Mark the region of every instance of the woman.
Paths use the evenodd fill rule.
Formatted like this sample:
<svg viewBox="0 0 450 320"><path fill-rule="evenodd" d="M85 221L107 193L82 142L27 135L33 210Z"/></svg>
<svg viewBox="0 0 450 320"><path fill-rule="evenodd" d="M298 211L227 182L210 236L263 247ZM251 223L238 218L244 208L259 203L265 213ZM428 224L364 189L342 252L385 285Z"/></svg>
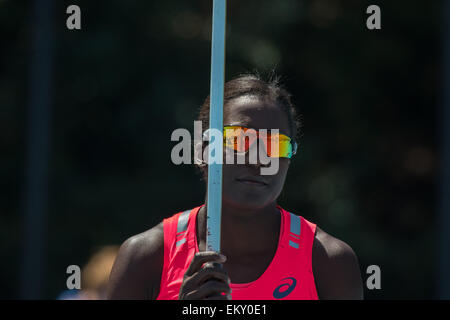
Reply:
<svg viewBox="0 0 450 320"><path fill-rule="evenodd" d="M252 162L247 158L244 164L223 164L223 177L221 253L205 251L206 243L206 204L178 213L149 230L128 239L121 247L110 277L108 297L112 299L253 299L257 300L280 299L363 299L362 282L357 258L350 246L326 233L314 224L299 216L289 212L277 205L277 199L282 190L295 147L300 124L289 95L276 81L266 82L253 75L244 75L226 83L224 89L224 126L233 129L230 137L235 138L248 129L278 129L280 134L273 140L270 135L259 137L259 144L244 145L244 150L233 150L248 153L252 145L267 146L266 141L278 141L280 154L270 154L272 149L266 148L267 155L279 159L279 168L275 175L261 175L262 161ZM209 128L209 97L201 108L199 118L204 128ZM207 165L203 162L199 166L206 182L207 178ZM224 149L235 147L227 135Z"/></svg>

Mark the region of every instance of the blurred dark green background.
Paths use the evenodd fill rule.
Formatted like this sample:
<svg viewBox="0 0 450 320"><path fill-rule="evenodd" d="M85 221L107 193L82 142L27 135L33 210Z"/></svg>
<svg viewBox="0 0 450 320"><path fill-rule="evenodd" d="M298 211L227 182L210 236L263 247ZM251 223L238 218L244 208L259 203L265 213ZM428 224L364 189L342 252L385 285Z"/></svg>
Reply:
<svg viewBox="0 0 450 320"><path fill-rule="evenodd" d="M439 155L437 135L439 94L441 79L441 1L283 0L228 0L228 15L226 79L250 70L268 74L274 69L282 78L304 118L303 136L299 154L292 163L284 190L279 200L282 206L318 224L324 230L350 244L358 255L364 282L368 265L379 264L382 274L382 289L364 292L368 299L434 298L437 291L437 179L439 171ZM199 107L209 91L211 15L213 1L142 1L59 1L54 1L53 26L53 85L51 94L48 208L45 213L44 266L42 297L52 299L66 288L66 267L71 264L84 265L96 248L103 245L119 244L132 235L146 230L172 214L202 204L205 188L193 166L172 164L170 135L174 129L184 127L192 131ZM32 1L0 0L0 298L21 298L20 281L23 256L27 134L27 115L30 98L34 24ZM374 3L381 7L382 30L369 31L366 27L366 7ZM72 32L66 28L66 8L71 4L80 5L82 30Z"/></svg>

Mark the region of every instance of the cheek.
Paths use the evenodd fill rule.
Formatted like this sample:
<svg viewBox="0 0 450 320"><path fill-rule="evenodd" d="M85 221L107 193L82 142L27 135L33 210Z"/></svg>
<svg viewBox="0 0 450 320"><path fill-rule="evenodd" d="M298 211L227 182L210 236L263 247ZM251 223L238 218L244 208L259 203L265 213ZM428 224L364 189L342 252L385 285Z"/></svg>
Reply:
<svg viewBox="0 0 450 320"><path fill-rule="evenodd" d="M280 161L280 173L283 177L283 180L286 176L290 165L290 161L292 160L285 158L281 158Z"/></svg>
<svg viewBox="0 0 450 320"><path fill-rule="evenodd" d="M279 170L276 176L275 183L278 189L280 189L280 193L284 185L288 170L289 166L289 159L284 159L280 160Z"/></svg>
<svg viewBox="0 0 450 320"><path fill-rule="evenodd" d="M270 190L271 189L270 193L272 194L275 199L280 195L284 186L284 185L288 170L290 161L289 159L280 159L279 168L279 170L277 174L273 177Z"/></svg>

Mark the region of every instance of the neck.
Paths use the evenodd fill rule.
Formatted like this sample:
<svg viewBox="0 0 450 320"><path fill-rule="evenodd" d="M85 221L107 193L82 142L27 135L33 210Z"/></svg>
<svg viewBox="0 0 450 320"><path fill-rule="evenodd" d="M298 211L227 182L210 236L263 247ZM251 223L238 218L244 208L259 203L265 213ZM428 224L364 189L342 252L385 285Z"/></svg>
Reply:
<svg viewBox="0 0 450 320"><path fill-rule="evenodd" d="M262 252L272 249L278 242L281 219L276 203L274 202L266 206L258 208L238 207L228 203L222 202L221 229L221 252L227 256L240 257L247 257L254 254L257 255ZM207 205L205 200L205 205L200 210L198 219L199 223L200 239L206 240L206 223Z"/></svg>

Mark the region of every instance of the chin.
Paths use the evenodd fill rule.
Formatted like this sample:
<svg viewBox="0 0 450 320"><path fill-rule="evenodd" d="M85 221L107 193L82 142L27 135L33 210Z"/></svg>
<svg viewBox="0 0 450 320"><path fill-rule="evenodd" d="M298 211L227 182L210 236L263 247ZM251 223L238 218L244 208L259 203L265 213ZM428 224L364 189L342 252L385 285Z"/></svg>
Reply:
<svg viewBox="0 0 450 320"><path fill-rule="evenodd" d="M247 197L243 197L242 198L243 194L234 194L236 195L226 197L224 194L223 201L225 205L230 205L230 206L242 208L244 210L252 210L262 208L269 204L273 201L272 197L266 196L262 194L258 195L254 195Z"/></svg>

